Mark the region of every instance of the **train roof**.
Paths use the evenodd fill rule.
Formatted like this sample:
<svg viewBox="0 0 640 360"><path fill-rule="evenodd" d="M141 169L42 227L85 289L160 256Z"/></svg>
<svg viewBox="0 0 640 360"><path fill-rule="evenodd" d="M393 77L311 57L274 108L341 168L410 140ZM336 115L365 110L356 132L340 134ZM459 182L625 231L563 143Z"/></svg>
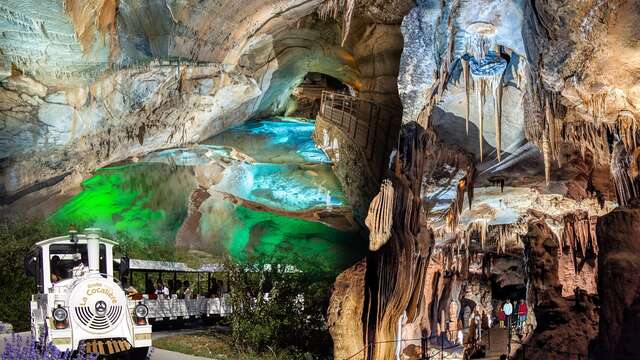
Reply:
<svg viewBox="0 0 640 360"><path fill-rule="evenodd" d="M71 244L75 244L71 240L70 235L61 236L47 239L36 243L33 247L41 247L52 244L66 243ZM110 239L100 237L99 240L100 242L109 244L114 245L118 245L118 242ZM84 234L77 234L76 237L78 243L85 243L87 236Z"/></svg>
<svg viewBox="0 0 640 360"><path fill-rule="evenodd" d="M225 270L224 265L215 263L205 264L202 265L198 268L193 268L181 262L135 259L129 259L129 269L136 271L151 271L155 272L159 271L168 272L221 272ZM115 259L116 263L120 263L120 259Z"/></svg>

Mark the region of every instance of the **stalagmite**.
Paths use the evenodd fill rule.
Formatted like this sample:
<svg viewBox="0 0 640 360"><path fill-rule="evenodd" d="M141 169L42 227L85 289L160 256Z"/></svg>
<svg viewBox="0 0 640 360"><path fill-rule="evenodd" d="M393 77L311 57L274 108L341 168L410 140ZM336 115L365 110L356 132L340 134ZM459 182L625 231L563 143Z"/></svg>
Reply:
<svg viewBox="0 0 640 360"><path fill-rule="evenodd" d="M369 228L370 232L369 236L370 240L369 249L372 251L376 251L387 242L391 235L391 230L393 222L392 214L394 203L394 191L393 186L389 180L386 179L382 182L379 194L373 199L369 208L368 214L365 220L365 225Z"/></svg>

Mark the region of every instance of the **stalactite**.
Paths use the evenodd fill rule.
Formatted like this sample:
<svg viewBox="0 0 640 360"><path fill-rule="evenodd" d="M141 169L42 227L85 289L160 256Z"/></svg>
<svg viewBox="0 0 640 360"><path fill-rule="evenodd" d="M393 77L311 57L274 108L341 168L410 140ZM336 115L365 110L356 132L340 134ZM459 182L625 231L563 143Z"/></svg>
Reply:
<svg viewBox="0 0 640 360"><path fill-rule="evenodd" d="M501 108L502 98L501 79L501 75L500 78L494 77L491 78L490 83L492 90L494 102L494 118L496 141L496 149L498 162L502 161L501 160Z"/></svg>
<svg viewBox="0 0 640 360"><path fill-rule="evenodd" d="M484 132L483 124L484 126L483 119L483 113L484 91L484 82L481 78L476 85L475 83L475 89L478 107L479 135L479 143L480 161L483 162L483 130Z"/></svg>
<svg viewBox="0 0 640 360"><path fill-rule="evenodd" d="M611 158L610 169L616 191L618 202L621 206L627 205L632 199L637 198L640 191L638 179L631 178L630 161L637 161L637 159L630 159L630 157L626 151L621 141L619 141L614 144Z"/></svg>
<svg viewBox="0 0 640 360"><path fill-rule="evenodd" d="M332 18L338 20L338 16L342 13L342 27L341 46L344 46L349 33L352 18L355 7L356 0L326 0L323 4L319 6L317 12L319 17L323 20L327 20L328 18Z"/></svg>
<svg viewBox="0 0 640 360"><path fill-rule="evenodd" d="M601 119L606 112L606 101L608 94L607 90L595 93L587 94L582 94L582 99L584 104L587 109L588 114L591 115L594 120Z"/></svg>
<svg viewBox="0 0 640 360"><path fill-rule="evenodd" d="M463 74L465 85L466 112L465 121L465 125L466 133L468 136L469 130L470 106L470 98L471 96L470 91L472 86L470 77L469 68L469 63L467 58L463 57L461 60L463 69Z"/></svg>
<svg viewBox="0 0 640 360"><path fill-rule="evenodd" d="M544 104L546 126L548 127L549 131L549 136L550 152L553 158L555 158L557 142L556 143L557 136L556 138L556 133L555 118L553 114L549 102L549 97L545 95L545 106Z"/></svg>
<svg viewBox="0 0 640 360"><path fill-rule="evenodd" d="M369 247L370 251L376 251L387 242L391 235L391 230L393 222L394 190L390 181L385 179L381 185L380 192L375 196L370 205L368 214L365 220L365 225L370 229L370 242Z"/></svg>
<svg viewBox="0 0 640 360"><path fill-rule="evenodd" d="M635 117L633 113L629 111L620 111L616 120L615 129L610 129L613 133L615 130L618 134L620 139L623 143L628 153L633 152L637 147L636 136L637 126Z"/></svg>
<svg viewBox="0 0 640 360"><path fill-rule="evenodd" d="M471 57L469 61L470 65L470 71L474 84L474 88L477 100L478 108L478 117L480 156L481 161L483 161L484 118L483 109L486 87L489 87L493 97L494 111L494 118L496 137L496 151L499 162L501 159L501 102L502 88L501 90L502 77L507 65L506 60L503 59L494 52L490 51L485 54L482 58Z"/></svg>
<svg viewBox="0 0 640 360"><path fill-rule="evenodd" d="M548 128L543 133L542 144L543 156L544 160L545 180L547 187L550 183L551 169L551 153L549 141Z"/></svg>
<svg viewBox="0 0 640 360"><path fill-rule="evenodd" d="M578 257L585 258L591 253L597 256L598 252L597 238L596 233L597 216L590 216L585 212L580 211L575 213L565 215L563 219L564 226L560 242L560 247L559 251L568 251L569 257ZM575 273L581 272L576 263Z"/></svg>

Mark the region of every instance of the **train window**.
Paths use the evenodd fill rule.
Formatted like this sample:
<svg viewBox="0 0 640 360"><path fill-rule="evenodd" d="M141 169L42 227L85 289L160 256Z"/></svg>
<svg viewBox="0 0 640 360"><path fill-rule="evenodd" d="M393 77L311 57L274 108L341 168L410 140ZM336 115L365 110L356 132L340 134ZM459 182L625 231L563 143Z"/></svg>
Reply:
<svg viewBox="0 0 640 360"><path fill-rule="evenodd" d="M51 278L52 282L56 282L65 279L71 278L73 275L73 269L81 265L88 266L88 261L87 248L86 244L52 244L49 249L49 255ZM104 244L99 244L99 269L100 273L106 273L106 248Z"/></svg>

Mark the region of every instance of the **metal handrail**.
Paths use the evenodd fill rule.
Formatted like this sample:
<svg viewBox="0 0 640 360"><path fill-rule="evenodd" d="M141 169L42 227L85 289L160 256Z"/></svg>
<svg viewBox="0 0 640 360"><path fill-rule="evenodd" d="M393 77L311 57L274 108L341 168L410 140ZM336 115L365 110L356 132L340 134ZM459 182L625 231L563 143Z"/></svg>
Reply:
<svg viewBox="0 0 640 360"><path fill-rule="evenodd" d="M449 350L460 347L464 347L464 344L455 344L450 346L444 347L444 341L445 335L450 335L454 333L451 329L446 331L442 332L438 335L434 335L427 337L412 339L389 340L370 343L365 346L357 352L343 360L350 360L354 358L365 350L370 348L377 344L406 342L415 341L428 342L434 339L441 339L440 347L436 348L437 352L434 356L441 353L445 350ZM470 327L460 328L462 329L455 330L456 335L458 330L466 330Z"/></svg>
<svg viewBox="0 0 640 360"><path fill-rule="evenodd" d="M329 91L322 92L319 114L324 120L340 129L362 150L367 160L376 163L384 162L393 145L392 137L390 133L399 129L391 129L396 123L397 114L388 106L348 95Z"/></svg>

